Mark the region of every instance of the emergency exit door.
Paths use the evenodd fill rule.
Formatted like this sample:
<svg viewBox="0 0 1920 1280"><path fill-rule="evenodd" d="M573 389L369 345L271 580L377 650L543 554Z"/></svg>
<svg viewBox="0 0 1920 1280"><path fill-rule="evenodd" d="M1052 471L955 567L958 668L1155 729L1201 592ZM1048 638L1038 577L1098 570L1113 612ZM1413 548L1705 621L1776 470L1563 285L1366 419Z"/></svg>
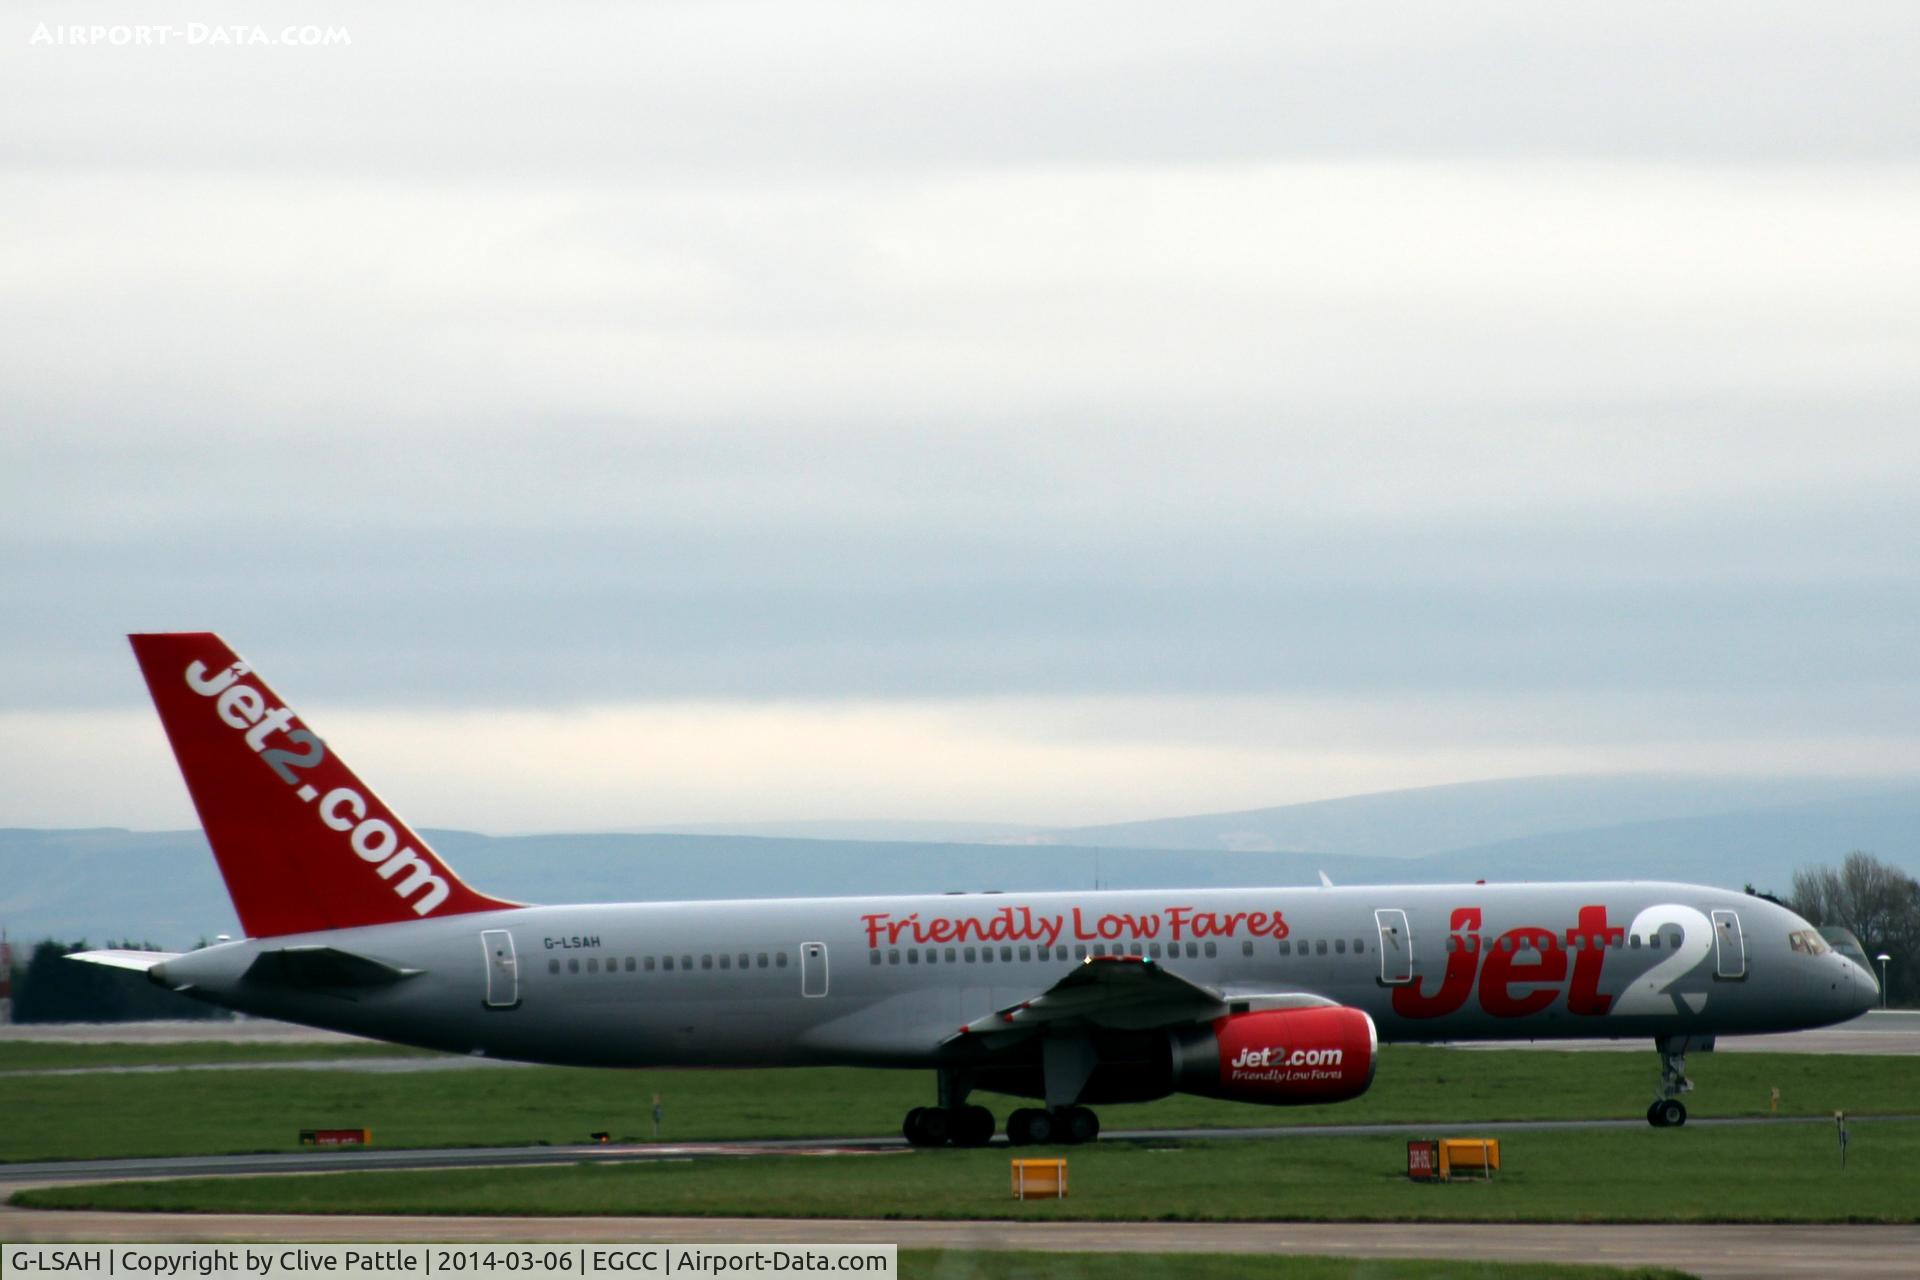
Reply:
<svg viewBox="0 0 1920 1280"><path fill-rule="evenodd" d="M1718 909L1711 912L1714 929L1716 964L1715 976L1720 979L1739 980L1746 977L1746 960L1742 930L1737 912L1729 909Z"/></svg>
<svg viewBox="0 0 1920 1280"><path fill-rule="evenodd" d="M826 996L828 991L828 960L826 944L818 942L806 942L801 945L801 976L803 997L816 998Z"/></svg>
<svg viewBox="0 0 1920 1280"><path fill-rule="evenodd" d="M1412 981L1413 973L1412 941L1405 911L1401 909L1380 909L1375 911L1380 953L1380 982L1385 985L1402 985Z"/></svg>
<svg viewBox="0 0 1920 1280"><path fill-rule="evenodd" d="M502 1010L518 1008L519 1002L517 961L511 934L508 930L487 930L481 934L486 963L486 986L485 1007Z"/></svg>

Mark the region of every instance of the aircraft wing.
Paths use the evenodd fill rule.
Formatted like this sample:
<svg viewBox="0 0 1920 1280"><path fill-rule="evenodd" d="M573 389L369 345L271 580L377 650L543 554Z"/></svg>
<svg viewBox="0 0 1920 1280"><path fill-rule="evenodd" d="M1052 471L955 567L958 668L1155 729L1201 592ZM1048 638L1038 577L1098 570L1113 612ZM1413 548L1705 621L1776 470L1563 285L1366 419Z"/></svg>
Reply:
<svg viewBox="0 0 1920 1280"><path fill-rule="evenodd" d="M995 1037L1044 1029L1065 1031L1086 1028L1137 1030L1203 1021L1249 1010L1333 1005L1334 1001L1309 993L1231 993L1205 986L1175 974L1150 957L1088 957L1042 994L980 1017L962 1027L955 1037Z"/></svg>
<svg viewBox="0 0 1920 1280"><path fill-rule="evenodd" d="M116 949L99 950L70 953L66 959L110 967L145 972L157 965L178 958L181 953Z"/></svg>

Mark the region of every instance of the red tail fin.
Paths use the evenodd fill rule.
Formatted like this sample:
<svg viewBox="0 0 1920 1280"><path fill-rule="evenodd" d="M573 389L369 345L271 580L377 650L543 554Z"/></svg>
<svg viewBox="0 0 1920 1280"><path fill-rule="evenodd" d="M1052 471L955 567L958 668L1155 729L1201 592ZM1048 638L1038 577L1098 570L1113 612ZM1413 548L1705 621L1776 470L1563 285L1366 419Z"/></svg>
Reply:
<svg viewBox="0 0 1920 1280"><path fill-rule="evenodd" d="M480 895L466 885L311 732L219 637L210 633L130 635L130 640L242 925L250 936L260 937L482 911L518 905Z"/></svg>

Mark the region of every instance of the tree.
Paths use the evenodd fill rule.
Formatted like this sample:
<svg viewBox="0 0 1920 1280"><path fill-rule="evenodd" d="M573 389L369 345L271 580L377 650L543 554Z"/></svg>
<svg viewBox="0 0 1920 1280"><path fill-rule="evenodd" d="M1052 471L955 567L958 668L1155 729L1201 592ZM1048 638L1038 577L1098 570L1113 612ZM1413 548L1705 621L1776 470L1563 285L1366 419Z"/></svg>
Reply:
<svg viewBox="0 0 1920 1280"><path fill-rule="evenodd" d="M1816 926L1839 926L1850 930L1860 941L1870 959L1884 953L1895 957L1888 971L1889 1003L1913 1003L1920 993L1920 911L1920 881L1864 851L1851 851L1838 868L1826 866L1800 869L1794 873L1790 907Z"/></svg>
<svg viewBox="0 0 1920 1280"><path fill-rule="evenodd" d="M68 953L89 949L84 942L65 945L51 939L37 943L15 989L13 1020L17 1023L98 1022L162 1019L199 1019L231 1017L230 1012L156 986L139 973L66 960ZM154 947L129 942L113 945L149 951Z"/></svg>

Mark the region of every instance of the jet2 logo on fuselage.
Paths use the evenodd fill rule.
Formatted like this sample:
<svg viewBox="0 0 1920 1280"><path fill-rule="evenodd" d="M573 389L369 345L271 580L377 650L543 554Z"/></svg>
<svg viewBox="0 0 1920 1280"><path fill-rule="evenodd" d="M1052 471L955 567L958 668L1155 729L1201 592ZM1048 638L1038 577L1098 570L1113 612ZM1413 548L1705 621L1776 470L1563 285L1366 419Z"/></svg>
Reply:
<svg viewBox="0 0 1920 1280"><path fill-rule="evenodd" d="M1520 1018L1545 1011L1564 995L1566 1012L1583 1016L1646 1012L1646 994L1631 990L1616 1010L1615 997L1600 993L1599 986L1608 953L1619 947L1626 931L1610 922L1606 905L1581 905L1576 924L1562 933L1539 926L1520 925L1482 943L1482 908L1461 906L1451 913L1448 955L1438 987L1429 993L1421 979L1393 987L1392 1004L1395 1014L1412 1019L1440 1018L1458 1011L1477 993L1480 1008L1498 1018ZM1681 930L1681 941L1667 967L1676 966L1683 956L1704 957L1705 934L1687 928L1686 920L1706 921L1697 911L1683 918L1668 911L1659 921ZM1661 991L1682 974L1676 967L1662 975ZM1652 919L1652 908L1639 919Z"/></svg>

